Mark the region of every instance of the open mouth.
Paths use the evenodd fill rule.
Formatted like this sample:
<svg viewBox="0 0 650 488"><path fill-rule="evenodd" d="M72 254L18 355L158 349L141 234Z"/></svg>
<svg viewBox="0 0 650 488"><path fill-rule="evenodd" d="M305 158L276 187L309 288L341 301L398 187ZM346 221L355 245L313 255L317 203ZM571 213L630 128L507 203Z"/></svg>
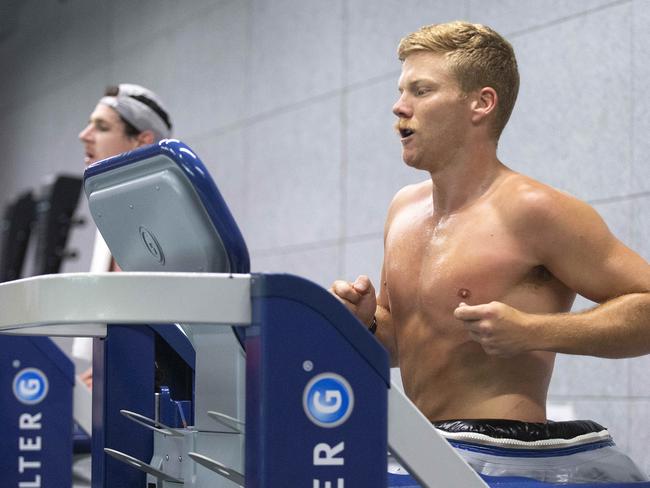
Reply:
<svg viewBox="0 0 650 488"><path fill-rule="evenodd" d="M88 165L95 160L94 158L94 154L90 152L86 151L85 154L84 161L86 165Z"/></svg>
<svg viewBox="0 0 650 488"><path fill-rule="evenodd" d="M413 130L406 128L400 128L399 131L400 134L403 140L411 136L414 132Z"/></svg>

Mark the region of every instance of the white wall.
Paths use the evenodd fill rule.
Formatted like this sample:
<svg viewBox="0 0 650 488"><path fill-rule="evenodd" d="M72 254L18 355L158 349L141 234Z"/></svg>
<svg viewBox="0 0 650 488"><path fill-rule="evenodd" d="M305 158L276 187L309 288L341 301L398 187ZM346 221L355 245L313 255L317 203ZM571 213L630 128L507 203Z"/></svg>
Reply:
<svg viewBox="0 0 650 488"><path fill-rule="evenodd" d="M512 167L592 202L620 238L648 259L650 255L650 167L645 159L650 152L650 102L645 85L650 76L650 0L413 0L408 2L393 0L155 0L102 2L97 0L7 0L0 32L0 127L4 148L0 163L0 201L2 205L26 188L39 184L46 173L81 173L82 147L75 138L106 85L124 81L143 84L158 92L170 108L175 124L175 135L193 147L208 165L241 226L250 248L253 270L292 271L327 286L335 277L353 278L362 271L377 280L381 259L383 218L391 197L402 185L426 178L401 164L399 143L393 134L391 109L400 67L395 54L398 38L425 24L462 18L491 25L511 40L519 57L522 85L518 104L500 145L500 157ZM550 399L553 404L572 408L578 417L590 417L610 427L620 445L650 471L650 399L649 358L614 361L562 355L558 361ZM67 271L88 269L92 232L90 228L75 233L72 245L82 251L81 259L66 266Z"/></svg>

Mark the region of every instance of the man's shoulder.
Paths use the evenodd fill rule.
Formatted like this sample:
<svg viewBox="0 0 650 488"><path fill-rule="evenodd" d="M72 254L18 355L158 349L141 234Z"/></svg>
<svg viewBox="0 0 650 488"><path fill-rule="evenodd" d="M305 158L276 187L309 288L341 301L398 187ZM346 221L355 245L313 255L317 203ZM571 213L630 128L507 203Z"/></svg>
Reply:
<svg viewBox="0 0 650 488"><path fill-rule="evenodd" d="M385 232L391 224L394 218L399 214L403 212L407 212L422 202L431 202L431 197L432 185L431 180L425 180L421 182L404 186L396 193L391 202L388 210L385 228Z"/></svg>
<svg viewBox="0 0 650 488"><path fill-rule="evenodd" d="M515 219L524 219L529 222L530 219L549 218L553 219L565 215L567 211L587 208L588 204L565 192L522 174L515 173L505 179L499 189L497 198L504 213Z"/></svg>
<svg viewBox="0 0 650 488"><path fill-rule="evenodd" d="M432 181L429 179L402 187L395 195L391 203L391 207L405 205L426 198L430 197L432 189Z"/></svg>
<svg viewBox="0 0 650 488"><path fill-rule="evenodd" d="M519 236L525 242L532 247L543 246L565 242L569 239L582 235L591 234L591 231L602 229L604 224L597 212L587 203L565 192L523 175L517 175L504 184L500 191L499 209L503 219L515 236Z"/></svg>

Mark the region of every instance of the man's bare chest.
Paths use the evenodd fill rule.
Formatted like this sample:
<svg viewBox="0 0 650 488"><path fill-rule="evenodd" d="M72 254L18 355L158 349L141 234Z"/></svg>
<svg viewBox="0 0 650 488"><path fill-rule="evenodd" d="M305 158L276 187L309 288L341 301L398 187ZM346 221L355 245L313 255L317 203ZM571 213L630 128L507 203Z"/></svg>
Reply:
<svg viewBox="0 0 650 488"><path fill-rule="evenodd" d="M443 223L406 215L396 217L387 232L385 254L385 274L391 309L398 315L417 313L450 315L460 302L475 304L501 299L522 282L536 265L532 258L495 215L477 213L463 218L452 219Z"/></svg>

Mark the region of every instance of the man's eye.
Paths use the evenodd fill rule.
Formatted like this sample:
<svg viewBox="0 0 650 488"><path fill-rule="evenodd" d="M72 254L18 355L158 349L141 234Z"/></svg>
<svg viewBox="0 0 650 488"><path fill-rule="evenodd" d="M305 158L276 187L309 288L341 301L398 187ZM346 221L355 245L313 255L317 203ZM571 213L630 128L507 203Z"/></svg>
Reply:
<svg viewBox="0 0 650 488"><path fill-rule="evenodd" d="M425 95L429 91L426 89L419 89L417 90L416 91L416 95L419 96Z"/></svg>

